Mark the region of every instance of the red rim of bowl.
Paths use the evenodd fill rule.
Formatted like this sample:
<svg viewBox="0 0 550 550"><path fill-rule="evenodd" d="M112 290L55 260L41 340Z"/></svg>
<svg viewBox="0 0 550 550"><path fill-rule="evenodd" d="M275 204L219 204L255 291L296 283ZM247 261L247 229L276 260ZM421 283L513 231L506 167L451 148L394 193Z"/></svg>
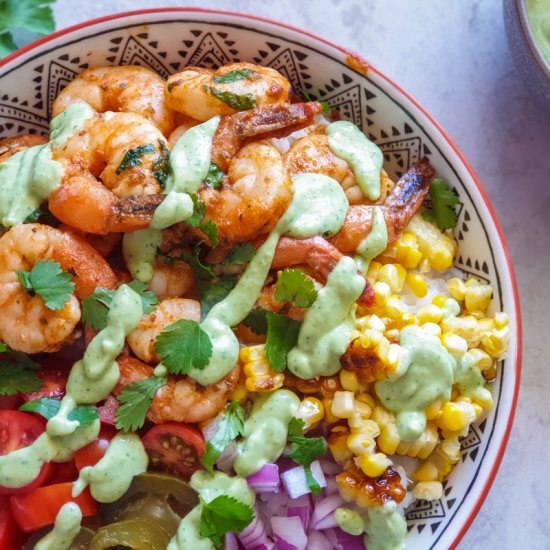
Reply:
<svg viewBox="0 0 550 550"><path fill-rule="evenodd" d="M497 231L509 271L514 303L517 330L516 337L517 346L515 361L515 384L512 399L511 409L506 428L492 468L478 499L451 545L450 550L456 547L470 526L480 509L490 489L500 465L507 445L515 414L520 382L522 352L522 326L519 305L519 297L515 275L509 250L501 227L493 207L486 192L474 171L456 144L433 117L411 96L392 80L361 57L355 53L313 33L298 27L260 16L234 11L192 7L167 7L121 12L89 20L60 30L34 41L10 54L0 61L0 68L27 52L41 45L66 34L100 23L131 16L175 12L199 12L240 17L263 22L298 32L354 58L361 64L367 67L403 95L431 122L449 144L465 167L481 195Z"/></svg>

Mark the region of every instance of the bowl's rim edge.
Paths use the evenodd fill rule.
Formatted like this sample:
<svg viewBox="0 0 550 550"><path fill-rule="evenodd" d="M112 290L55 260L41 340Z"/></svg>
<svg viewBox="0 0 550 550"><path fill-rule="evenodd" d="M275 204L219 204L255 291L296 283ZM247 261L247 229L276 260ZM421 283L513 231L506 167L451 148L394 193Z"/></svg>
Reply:
<svg viewBox="0 0 550 550"><path fill-rule="evenodd" d="M488 494L500 466L510 435L516 410L520 384L522 355L522 326L518 288L510 252L502 228L487 194L475 172L455 142L421 104L411 96L390 78L356 53L302 28L266 17L232 10L185 6L183 7L163 7L119 12L88 20L62 29L31 42L0 60L0 68L35 48L72 32L101 23L132 16L176 12L199 12L242 17L282 27L305 35L354 58L403 95L419 110L440 133L447 142L463 164L478 190L483 200L498 234L509 274L514 305L516 325L516 356L514 362L515 382L508 422L491 470L476 502L448 549L453 550L464 536L480 509Z"/></svg>

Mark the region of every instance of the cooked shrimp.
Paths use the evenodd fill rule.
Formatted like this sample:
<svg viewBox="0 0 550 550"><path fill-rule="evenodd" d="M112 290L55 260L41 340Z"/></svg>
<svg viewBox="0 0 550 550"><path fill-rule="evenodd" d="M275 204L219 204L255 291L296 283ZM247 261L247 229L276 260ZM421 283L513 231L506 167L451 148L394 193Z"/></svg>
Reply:
<svg viewBox="0 0 550 550"><path fill-rule="evenodd" d="M426 196L435 173L433 168L425 157L413 165L400 179L392 190L387 196L385 203L380 206L383 212L386 223L389 243L396 241L413 216L417 212ZM354 205L349 208L344 225L340 231L328 240L339 250L345 254L354 253L361 242L368 234L371 228L374 205Z"/></svg>
<svg viewBox="0 0 550 550"><path fill-rule="evenodd" d="M237 111L216 96L220 94L229 94L246 98L254 106L289 103L290 84L286 78L276 70L248 63L240 62L225 65L216 70L196 67L188 67L183 71L170 76L167 82L166 91L167 104L172 109L200 121L205 121L216 115L228 115Z"/></svg>
<svg viewBox="0 0 550 550"><path fill-rule="evenodd" d="M138 115L130 113L116 113L109 117L98 116L85 122L82 130L73 135L61 146L53 147L53 158L63 164L65 174L61 184L48 198L50 211L59 219L68 225L87 233L102 234L148 228L156 207L162 200L160 183L155 175L159 161L166 158L167 152L164 138L159 130L149 121ZM135 200L134 196L146 195L151 197Z"/></svg>
<svg viewBox="0 0 550 550"><path fill-rule="evenodd" d="M206 387L202 386L187 376L181 377L169 376L167 383L157 391L147 414L147 419L155 423L161 423L169 421L184 422L201 422L215 417L224 407L239 380L241 366L237 366L227 374L221 381ZM117 396L129 383L150 377L153 373L153 368L137 359L129 356L122 356L117 359L120 372L119 381L113 393Z"/></svg>
<svg viewBox="0 0 550 550"><path fill-rule="evenodd" d="M312 133L294 142L284 156L285 165L291 177L303 173L315 173L327 175L339 182L344 190L350 204L370 204L374 201L369 201L363 194L348 163L333 153L328 144L328 137L323 133ZM381 194L376 203L383 203L387 194L392 188L394 184L383 169L381 175Z"/></svg>
<svg viewBox="0 0 550 550"><path fill-rule="evenodd" d="M105 258L110 255L119 244L121 240L121 233L111 233L104 235L98 235L81 232L64 224L60 224L59 229L72 232L83 239Z"/></svg>
<svg viewBox="0 0 550 550"><path fill-rule="evenodd" d="M283 164L282 157L275 147L265 141L252 143L243 147L229 165L228 177L223 180L221 189L217 190L204 186L199 193L201 200L206 203L205 219L213 221L217 226L220 243L231 243L248 241L260 234L269 232L273 228L288 206L292 198L292 186Z"/></svg>
<svg viewBox="0 0 550 550"><path fill-rule="evenodd" d="M173 265L169 265L158 259L151 279L148 284L149 288L156 293L161 300L168 298L178 298L183 296L188 292L195 282L192 269L187 263L179 260L174 261Z"/></svg>
<svg viewBox="0 0 550 550"><path fill-rule="evenodd" d="M54 117L61 113L70 105L80 100L87 102L94 110L100 113L108 111L137 113L152 121L165 136L169 136L175 125L175 115L166 103L164 91L165 82L158 74L146 68L138 66L120 66L116 67L93 67L82 72L60 93L54 102L52 110Z"/></svg>
<svg viewBox="0 0 550 550"><path fill-rule="evenodd" d="M309 102L280 105L272 105L261 107L227 116L222 117L213 138L211 160L225 172L231 160L245 143L270 138L283 137L312 124L315 116L323 110L319 102Z"/></svg>
<svg viewBox="0 0 550 550"><path fill-rule="evenodd" d="M185 132L196 125L200 124L200 121L195 120L185 116L181 115L184 120L180 121L178 125L175 129L170 135L168 139L170 147L173 149L180 137L182 137Z"/></svg>
<svg viewBox="0 0 550 550"><path fill-rule="evenodd" d="M144 361L151 363L157 363L161 360L154 351L154 344L157 337L167 326L181 319L188 319L196 321L200 321L200 303L194 300L178 298L170 298L164 300L158 304L152 312L144 315L137 327L127 336L127 341L134 354Z"/></svg>
<svg viewBox="0 0 550 550"><path fill-rule="evenodd" d="M31 147L47 143L48 139L47 137L29 134L21 134L16 136L8 138L0 139L0 162L3 162L16 153Z"/></svg>
<svg viewBox="0 0 550 550"><path fill-rule="evenodd" d="M27 353L50 352L58 350L69 340L80 318L81 311L79 301L93 292L96 287L116 288L116 277L107 263L90 245L72 233L41 224L22 224L12 228L0 238L0 339L13 349ZM30 271L38 261L52 259L58 262L62 269L71 273L75 284L75 291L61 309L57 310L48 309L39 295L31 296L22 287L17 276L16 270Z"/></svg>

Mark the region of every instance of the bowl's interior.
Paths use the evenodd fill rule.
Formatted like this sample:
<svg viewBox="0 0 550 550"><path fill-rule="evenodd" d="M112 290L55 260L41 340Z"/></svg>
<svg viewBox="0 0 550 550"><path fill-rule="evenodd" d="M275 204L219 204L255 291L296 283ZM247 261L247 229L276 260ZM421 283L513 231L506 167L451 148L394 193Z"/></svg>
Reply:
<svg viewBox="0 0 550 550"><path fill-rule="evenodd" d="M453 186L460 196L459 221L455 231L459 244L456 267L491 283L495 289L494 309L507 311L511 316L512 333L516 328L516 302L510 269L504 246L488 205L471 172L453 146L435 125L414 103L382 76L340 49L298 31L264 21L231 14L169 10L162 12L136 14L77 28L43 43L10 60L0 68L0 136L24 132L47 133L51 103L63 86L85 68L94 65L138 64L150 67L165 77L187 65L214 66L237 60L245 60L273 67L287 76L298 92L327 102L361 127L369 138L377 142L384 152L386 167L392 176L397 177L422 156L427 156L439 174ZM444 498L434 502L419 501L408 510L409 549L446 548L454 544L468 524L486 492L499 461L509 427L517 385L517 342L514 338L494 386L495 408L484 422L471 428L469 435L462 442L462 458L445 485Z"/></svg>

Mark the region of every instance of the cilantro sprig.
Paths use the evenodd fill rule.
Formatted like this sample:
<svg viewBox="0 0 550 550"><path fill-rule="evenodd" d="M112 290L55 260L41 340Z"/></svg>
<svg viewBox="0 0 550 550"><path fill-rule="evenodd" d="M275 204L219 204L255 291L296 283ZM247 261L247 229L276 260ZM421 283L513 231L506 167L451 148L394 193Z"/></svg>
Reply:
<svg viewBox="0 0 550 550"><path fill-rule="evenodd" d="M0 361L0 395L14 395L18 393L30 393L38 390L42 387L43 383L36 373L39 367L39 365L29 360L24 362L15 360L14 362ZM2 342L2 353L10 349Z"/></svg>
<svg viewBox="0 0 550 550"><path fill-rule="evenodd" d="M275 292L275 299L280 302L289 302L296 307L307 308L311 306L317 297L317 292L314 286L312 279L307 276L301 269L285 269L279 275Z"/></svg>
<svg viewBox="0 0 550 550"><path fill-rule="evenodd" d="M212 220L204 220L206 209L206 204L202 201L199 200L196 194L190 194L194 207L194 211L192 216L186 220L186 223L191 226L197 228L207 236L212 246L215 247L218 243L218 229Z"/></svg>
<svg viewBox="0 0 550 550"><path fill-rule="evenodd" d="M141 145L131 149L126 152L120 164L116 170L116 175L121 173L128 168L135 168L141 164L141 157L149 153L155 152L155 148L153 144L150 143L145 145Z"/></svg>
<svg viewBox="0 0 550 550"><path fill-rule="evenodd" d="M240 265L244 264L249 263L256 253L256 250L252 244L248 242L238 244L231 248L221 263L224 265Z"/></svg>
<svg viewBox="0 0 550 550"><path fill-rule="evenodd" d="M171 166L169 161L170 157L170 152L163 140L158 140L159 148L159 152L158 156L153 163L153 175L159 183L162 189L165 189L168 178L171 173Z"/></svg>
<svg viewBox="0 0 550 550"><path fill-rule="evenodd" d="M71 296L74 291L75 286L72 280L72 275L62 270L60 264L53 260L41 260L32 267L31 272L20 270L15 271L21 285L29 295L33 296L37 294L42 298L46 307L52 310L62 309Z"/></svg>
<svg viewBox="0 0 550 550"><path fill-rule="evenodd" d="M19 406L19 410L29 412L34 412L42 416L48 420L57 414L61 405L61 400L49 397L42 397ZM82 428L90 425L100 417L95 406L87 405L79 405L67 415L68 420L77 421Z"/></svg>
<svg viewBox="0 0 550 550"><path fill-rule="evenodd" d="M244 425L244 411L237 401L231 401L218 425L217 431L211 439L207 441L206 446L205 453L201 459L201 462L207 471L213 474L213 467L217 460L229 444L239 435L243 435Z"/></svg>
<svg viewBox="0 0 550 550"><path fill-rule="evenodd" d="M425 220L436 223L439 228L443 231L454 228L457 223L457 216L453 208L459 201L459 197L449 186L446 182L441 179L435 178L430 185L429 194L431 201L431 208L423 208L422 215Z"/></svg>
<svg viewBox="0 0 550 550"><path fill-rule="evenodd" d="M215 76L212 81L217 84L226 83L232 83L244 79L253 80L259 77L259 75L257 71L250 69L243 69L239 70L234 70L220 76ZM252 75L258 75L257 77L251 78Z"/></svg>
<svg viewBox="0 0 550 550"><path fill-rule="evenodd" d="M214 87L205 85L204 89L212 95L230 107L238 111L248 110L252 108L256 105L256 100L254 96L248 93L240 95L232 92L219 90Z"/></svg>
<svg viewBox="0 0 550 550"><path fill-rule="evenodd" d="M304 468L307 483L312 492L316 495L320 494L321 488L311 471L311 463L321 456L325 455L326 449L325 442L322 437L316 438L308 438L303 435L304 424L303 420L294 417L289 424L288 431L288 437L291 443L291 451L285 455Z"/></svg>
<svg viewBox="0 0 550 550"><path fill-rule="evenodd" d="M99 287L90 295L82 300L82 319L85 324L97 330L102 330L107 324L107 316L113 298L116 291ZM142 300L143 312L146 313L153 311L155 305L159 302L159 298L153 291L149 290L146 284L136 280L126 284L140 296Z"/></svg>
<svg viewBox="0 0 550 550"><path fill-rule="evenodd" d="M205 318L213 307L218 303L225 299L237 284L237 277L232 275L222 275L221 277L208 280L198 280L198 286L201 304L201 321Z"/></svg>
<svg viewBox="0 0 550 550"><path fill-rule="evenodd" d="M115 415L116 425L117 429L125 431L135 431L139 429L144 425L146 416L155 395L158 390L167 383L167 377L162 377L152 376L145 379L133 382L127 385L117 398L121 405L116 411Z"/></svg>
<svg viewBox="0 0 550 550"><path fill-rule="evenodd" d="M14 29L28 32L32 35L39 36L45 35L55 30L55 23L52 10L49 5L56 0L6 0L0 3L0 58L17 49L22 43L15 43L12 33Z"/></svg>
<svg viewBox="0 0 550 550"><path fill-rule="evenodd" d="M251 507L232 497L225 495L220 495L211 501L206 503L201 497L200 502L202 508L199 529L199 534L203 537L208 538L212 541L216 548L222 548L222 539L227 532L241 533L254 519L254 512Z"/></svg>
<svg viewBox="0 0 550 550"><path fill-rule="evenodd" d="M219 167L216 163L211 162L209 168L206 178L204 180L204 184L214 189L220 189L222 186L222 182L224 175L223 171Z"/></svg>
<svg viewBox="0 0 550 550"><path fill-rule="evenodd" d="M287 356L290 351L297 343L301 323L285 316L268 311L266 314L267 322L267 338L265 348L265 353L272 369L276 372L281 372L285 370L287 365Z"/></svg>

